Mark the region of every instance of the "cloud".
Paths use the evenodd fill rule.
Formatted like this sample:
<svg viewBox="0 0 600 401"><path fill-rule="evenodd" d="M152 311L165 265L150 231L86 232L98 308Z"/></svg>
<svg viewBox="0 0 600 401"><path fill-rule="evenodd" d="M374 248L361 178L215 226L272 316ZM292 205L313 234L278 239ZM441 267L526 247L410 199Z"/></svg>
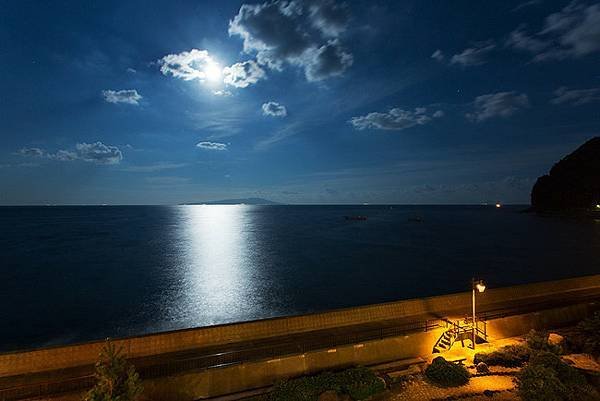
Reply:
<svg viewBox="0 0 600 401"><path fill-rule="evenodd" d="M58 150L58 151L52 154L48 154L47 157L53 160L64 161L70 161L77 160L79 157L77 153L72 151L64 150Z"/></svg>
<svg viewBox="0 0 600 401"><path fill-rule="evenodd" d="M227 90L217 90L212 93L216 96L222 96L226 97L234 95L231 92Z"/></svg>
<svg viewBox="0 0 600 401"><path fill-rule="evenodd" d="M516 12L528 7L541 4L542 2L542 0L531 0L519 4L516 6L510 11L515 12Z"/></svg>
<svg viewBox="0 0 600 401"><path fill-rule="evenodd" d="M103 164L107 165L120 163L123 158L122 153L118 147L103 144L99 141L91 144L85 143L77 143L74 150L58 150L54 154L38 148L22 148L18 153L24 156L35 157L41 157L58 161L69 161L80 160L97 164Z"/></svg>
<svg viewBox="0 0 600 401"><path fill-rule="evenodd" d="M521 29L516 31L521 40L509 40L508 45L518 50L522 50L534 54L533 61L560 60L570 58L579 58L600 51L600 4L586 5L577 1L573 1L560 11L547 16L542 30L532 35L525 32Z"/></svg>
<svg viewBox="0 0 600 401"><path fill-rule="evenodd" d="M556 104L568 103L574 106L584 105L585 104L600 100L600 88L580 89L576 90L571 88L571 90L566 87L561 87L554 92L555 96L551 101L551 103Z"/></svg>
<svg viewBox="0 0 600 401"><path fill-rule="evenodd" d="M480 122L495 117L507 117L512 115L524 108L530 107L529 101L526 94L518 94L513 91L509 92L502 92L478 96L473 103L474 111L466 114L467 118L476 122Z"/></svg>
<svg viewBox="0 0 600 401"><path fill-rule="evenodd" d="M438 49L431 55L431 59L432 58L439 62L443 62L445 59L444 53L439 49Z"/></svg>
<svg viewBox="0 0 600 401"><path fill-rule="evenodd" d="M248 60L248 61L237 63L223 69L223 80L225 84L240 88L245 88L250 85L256 83L261 79L267 78L263 69L253 60Z"/></svg>
<svg viewBox="0 0 600 401"><path fill-rule="evenodd" d="M162 162L158 162L158 163L147 165L128 166L121 169L123 171L145 173L150 172L154 172L172 169L176 169L187 166L187 163L176 163Z"/></svg>
<svg viewBox="0 0 600 401"><path fill-rule="evenodd" d="M276 102L270 101L268 102L263 104L262 107L263 115L277 117L284 117L287 115L287 111L286 107Z"/></svg>
<svg viewBox="0 0 600 401"><path fill-rule="evenodd" d="M123 159L122 152L115 146L106 145L99 141L94 143L78 143L76 146L76 158L81 160L98 164L118 164Z"/></svg>
<svg viewBox="0 0 600 401"><path fill-rule="evenodd" d="M186 51L176 54L170 54L161 58L158 62L160 66L160 70L164 76L172 75L172 76L186 81L197 80L204 81L208 79L209 75L212 70L218 69L218 65L206 50L193 49Z"/></svg>
<svg viewBox="0 0 600 401"><path fill-rule="evenodd" d="M546 48L550 45L550 43L531 36L526 33L523 26L521 26L516 29L510 33L509 38L505 41L505 46L514 48L515 49L529 52L536 53L540 52Z"/></svg>
<svg viewBox="0 0 600 401"><path fill-rule="evenodd" d="M111 103L123 103L135 105L138 105L142 97L136 90L117 90L119 91L111 90L103 90L102 95L105 101Z"/></svg>
<svg viewBox="0 0 600 401"><path fill-rule="evenodd" d="M434 118L441 118L444 114L440 109L432 114L428 114L426 108L420 107L413 111L405 110L398 108L393 108L384 113L378 112L373 112L363 116L353 117L349 122L353 125L355 129L362 130L368 129L395 130L399 131L419 125L423 125L428 123Z"/></svg>
<svg viewBox="0 0 600 401"><path fill-rule="evenodd" d="M244 52L256 54L258 63L280 71L286 64L303 68L307 81L317 81L343 74L346 69L352 65L353 59L351 54L345 51L339 40L349 23L349 12L345 3L337 3L332 0L298 2L290 1L273 0L258 4L242 4L238 13L229 23L229 35L242 37Z"/></svg>
<svg viewBox="0 0 600 401"><path fill-rule="evenodd" d="M318 81L343 74L347 68L353 64L353 56L342 49L337 40L331 40L326 44L315 50L311 49L307 53L309 61L305 65L305 75L308 81Z"/></svg>
<svg viewBox="0 0 600 401"><path fill-rule="evenodd" d="M224 143L213 142L203 141L204 142L199 142L196 146L199 148L207 150L212 150L223 151L228 150L228 145Z"/></svg>
<svg viewBox="0 0 600 401"><path fill-rule="evenodd" d="M36 147L31 147L33 148L22 148L17 152L19 155L33 157L43 157L45 156L45 152L41 149Z"/></svg>
<svg viewBox="0 0 600 401"><path fill-rule="evenodd" d="M463 67L483 65L486 61L485 58L487 54L491 52L497 46L491 41L487 41L478 43L471 47L464 50L460 53L453 55L450 59L450 64L455 65L459 65Z"/></svg>

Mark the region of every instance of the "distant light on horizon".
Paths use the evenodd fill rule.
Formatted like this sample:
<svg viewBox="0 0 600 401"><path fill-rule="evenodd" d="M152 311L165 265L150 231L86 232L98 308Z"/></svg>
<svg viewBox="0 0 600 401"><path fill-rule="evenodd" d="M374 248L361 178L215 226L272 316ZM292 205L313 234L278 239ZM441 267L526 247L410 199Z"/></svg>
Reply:
<svg viewBox="0 0 600 401"><path fill-rule="evenodd" d="M499 203L496 203L495 206L496 208L500 208L503 206Z"/></svg>

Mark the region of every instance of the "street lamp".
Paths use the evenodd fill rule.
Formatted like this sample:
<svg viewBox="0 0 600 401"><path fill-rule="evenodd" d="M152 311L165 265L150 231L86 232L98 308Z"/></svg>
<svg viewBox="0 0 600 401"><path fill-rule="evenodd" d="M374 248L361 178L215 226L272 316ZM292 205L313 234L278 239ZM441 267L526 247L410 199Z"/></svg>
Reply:
<svg viewBox="0 0 600 401"><path fill-rule="evenodd" d="M483 293L486 288L485 283L481 280L475 280L473 277L472 282L472 309L473 317L472 322L473 326L472 330L472 334L473 350L475 350L476 344L476 292Z"/></svg>

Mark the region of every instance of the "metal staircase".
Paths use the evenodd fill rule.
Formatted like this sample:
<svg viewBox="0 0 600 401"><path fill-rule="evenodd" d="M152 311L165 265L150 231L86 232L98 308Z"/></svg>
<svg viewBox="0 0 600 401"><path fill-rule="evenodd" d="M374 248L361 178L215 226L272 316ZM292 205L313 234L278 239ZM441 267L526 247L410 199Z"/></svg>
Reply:
<svg viewBox="0 0 600 401"><path fill-rule="evenodd" d="M465 340L473 341L473 326L472 319L466 318L463 322L446 320L446 324L447 330L442 333L433 348L433 353L441 353L449 350L456 341L460 341L463 348ZM487 325L485 321L477 321L475 329L476 337L476 342L487 342Z"/></svg>

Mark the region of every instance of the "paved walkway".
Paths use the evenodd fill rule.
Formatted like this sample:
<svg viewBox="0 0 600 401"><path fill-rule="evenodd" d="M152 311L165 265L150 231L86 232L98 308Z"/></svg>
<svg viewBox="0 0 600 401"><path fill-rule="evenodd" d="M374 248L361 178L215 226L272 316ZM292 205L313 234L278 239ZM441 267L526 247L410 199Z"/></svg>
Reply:
<svg viewBox="0 0 600 401"><path fill-rule="evenodd" d="M482 396L485 390L498 391L514 390L513 376L482 376L480 377L472 377L467 385L449 388L443 388L435 386L423 380L419 380L408 385L402 389L393 391L384 401L416 401L453 399L460 398L475 400ZM483 396L487 399L500 399L505 400L518 399L513 392L508 394L497 394L492 398Z"/></svg>

